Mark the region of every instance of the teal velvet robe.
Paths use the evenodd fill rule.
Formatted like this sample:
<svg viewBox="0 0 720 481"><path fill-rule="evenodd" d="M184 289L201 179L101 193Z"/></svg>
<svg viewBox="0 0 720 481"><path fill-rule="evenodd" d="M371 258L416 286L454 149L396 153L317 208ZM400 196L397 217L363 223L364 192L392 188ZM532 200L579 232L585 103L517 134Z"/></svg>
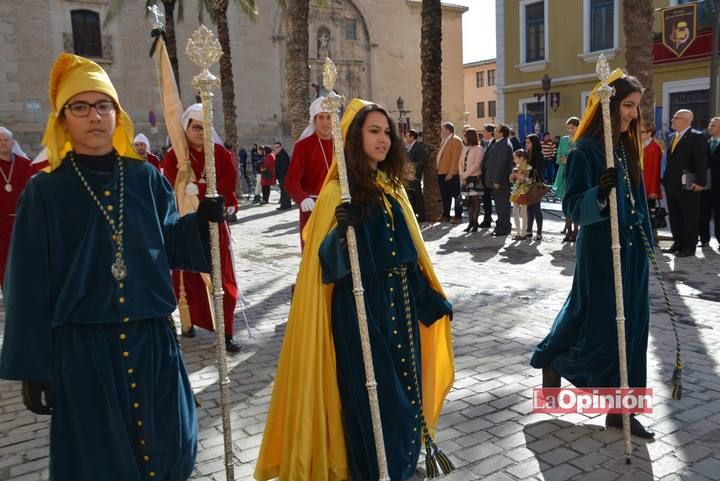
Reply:
<svg viewBox="0 0 720 481"><path fill-rule="evenodd" d="M576 246L576 265L571 292L557 316L548 335L537 347L531 359L531 366L538 368L549 366L577 387L619 387L618 346L616 324L616 311L609 213L609 207L602 209L596 200L600 175L605 169L604 149L600 140L585 137L578 140L568 157L566 194L563 200L563 208L575 222L581 225ZM643 185L632 187L633 205L622 173L622 169L616 157L619 230L620 235L628 374L630 387L646 387L646 358L649 322L648 278L649 274L648 256L640 234L642 229L652 247L653 243Z"/></svg>
<svg viewBox="0 0 720 481"><path fill-rule="evenodd" d="M422 443L419 411L421 394L417 391L413 375L413 361L401 278L396 269L406 267L414 355L419 383L421 378L419 322L429 325L452 310L450 303L440 294L430 287L418 266L418 257L400 206L393 198L385 194L385 208L376 208L356 231L365 300L389 474L392 480L405 481L414 475ZM332 330L337 362L337 373L351 480L378 480L378 471L355 303L347 249L339 243L337 231L333 230L324 240L319 251L324 283L334 283L332 306ZM392 210L392 217L387 210L388 205Z"/></svg>
<svg viewBox="0 0 720 481"><path fill-rule="evenodd" d="M5 335L0 364L0 378L19 380L51 380L53 403L50 439L50 476L52 481L138 481L148 479L180 481L190 476L196 455L197 429L193 396L169 316L176 309L169 269L178 268L208 271L207 246L202 240L194 214L180 218L176 210L173 189L160 173L148 163L125 158L125 201L124 258L129 274L120 285L109 272L114 256L110 227L67 160L51 174L40 173L31 179L19 202L5 282ZM102 203L119 209L119 182L117 172L101 172L81 167L84 176Z"/></svg>

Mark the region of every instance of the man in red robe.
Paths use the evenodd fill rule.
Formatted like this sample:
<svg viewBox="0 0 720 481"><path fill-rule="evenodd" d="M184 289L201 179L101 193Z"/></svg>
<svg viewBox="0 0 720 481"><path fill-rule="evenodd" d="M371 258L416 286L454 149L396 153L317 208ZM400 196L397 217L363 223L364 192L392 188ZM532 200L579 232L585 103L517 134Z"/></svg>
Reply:
<svg viewBox="0 0 720 481"><path fill-rule="evenodd" d="M135 136L133 142L133 146L138 154L145 160L162 172L161 166L161 162L159 158L151 152L150 143L147 137L144 134L140 133Z"/></svg>
<svg viewBox="0 0 720 481"><path fill-rule="evenodd" d="M194 325L209 330L213 330L213 321L211 297L211 287L207 285L200 274L187 271L173 271L173 280L175 293L181 306L183 305L183 295L188 304L192 326L181 334L185 337L195 337ZM225 335L227 352L233 353L240 351L240 345L233 339L234 329L234 313L238 296L238 290L234 272L229 229L227 223L223 222L220 226L220 252L223 298ZM188 155L196 181L187 185L186 193L198 196L200 200L205 198L207 186L204 171L205 164L202 111L202 104L195 104L188 108L181 118L188 143ZM214 143L217 187L217 192L225 198L225 205L236 209L238 204L235 190L237 171L230 152L220 144ZM170 150L164 160L164 173L174 187L178 171L177 158L174 151Z"/></svg>
<svg viewBox="0 0 720 481"><path fill-rule="evenodd" d="M302 237L302 231L311 214L323 183L333 159L333 146L331 117L329 112L323 105L324 97L319 97L310 105L310 123L294 146L289 169L285 181L285 188L291 197L300 207L300 225L301 249L305 247Z"/></svg>
<svg viewBox="0 0 720 481"><path fill-rule="evenodd" d="M4 127L0 127L0 172L2 176L0 188L0 287L4 287L4 277L8 253L13 227L17 202L20 195L28 181L36 171L31 166L31 161L26 157L13 138L12 132Z"/></svg>

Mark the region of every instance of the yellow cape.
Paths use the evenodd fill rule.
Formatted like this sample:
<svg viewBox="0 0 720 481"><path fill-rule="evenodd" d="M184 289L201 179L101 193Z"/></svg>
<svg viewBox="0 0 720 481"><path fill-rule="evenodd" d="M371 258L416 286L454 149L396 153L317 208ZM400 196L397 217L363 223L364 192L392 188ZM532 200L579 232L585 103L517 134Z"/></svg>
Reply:
<svg viewBox="0 0 720 481"><path fill-rule="evenodd" d="M274 388L262 444L254 476L259 481L278 478L282 481L340 481L348 479L348 468L331 326L331 308L333 285L323 285L318 253L321 243L336 224L334 210L340 202L337 162L335 158L305 231L306 242L276 373ZM420 323L422 370L423 407L427 424L433 431L440 414L443 402L454 381L453 351L450 319L446 315L429 327ZM378 184L400 204L417 252L421 269L433 289L444 295L431 263L405 191L394 192L381 171L378 176ZM356 99L348 106L342 123L345 131L363 105Z"/></svg>
<svg viewBox="0 0 720 481"><path fill-rule="evenodd" d="M43 169L49 172L59 167L66 154L72 149L71 140L59 119L60 115L68 100L78 94L91 91L103 93L112 98L118 107L117 122L113 137L113 146L120 156L142 160L133 147L132 141L134 133L134 128L131 120L127 113L122 109L117 93L107 73L96 63L83 57L67 53L61 53L55 61L51 69L49 81L49 98L51 109L42 143L47 149L49 167Z"/></svg>

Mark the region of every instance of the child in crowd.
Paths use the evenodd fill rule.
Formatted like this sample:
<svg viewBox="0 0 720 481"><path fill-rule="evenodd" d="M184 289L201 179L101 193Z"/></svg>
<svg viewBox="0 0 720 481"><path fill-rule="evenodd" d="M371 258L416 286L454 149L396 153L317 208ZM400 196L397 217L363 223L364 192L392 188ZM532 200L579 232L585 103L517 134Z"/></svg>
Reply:
<svg viewBox="0 0 720 481"><path fill-rule="evenodd" d="M532 168L528 161L528 154L524 149L519 149L514 152L513 157L515 166L510 176L510 181L512 185L511 200L513 208L513 216L517 235L513 236L513 240L523 240L531 237L527 232L527 205L528 199L527 195L532 184L532 178L531 174Z"/></svg>

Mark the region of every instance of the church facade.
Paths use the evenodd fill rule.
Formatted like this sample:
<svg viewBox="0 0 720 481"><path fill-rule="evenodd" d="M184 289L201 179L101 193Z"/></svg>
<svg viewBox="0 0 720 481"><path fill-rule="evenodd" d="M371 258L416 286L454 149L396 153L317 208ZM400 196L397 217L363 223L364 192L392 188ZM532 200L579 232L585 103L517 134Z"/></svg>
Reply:
<svg viewBox="0 0 720 481"><path fill-rule="evenodd" d="M1 2L0 11L0 124L9 127L29 153L37 154L48 113L47 84L50 65L58 54L65 51L81 54L98 62L107 70L118 90L121 101L135 123L136 132L145 132L156 150L167 143L154 64L149 55L153 17L145 14L143 1L127 1L123 11L110 22L104 22L110 0L28 0L21 2ZM308 86L308 103L321 92L323 62L326 56L331 57L338 67L337 90L349 100L359 96L380 103L397 119L401 116L414 128L420 129L422 104L420 57L421 2L417 0L326 0L319 6L312 1L309 22L309 66L312 84ZM242 146L279 140L290 145L284 65L285 47L284 12L275 0L257 0L259 15L253 22L231 1L228 13L236 97L238 138ZM462 14L466 7L443 3L443 118L462 126L463 114ZM185 106L194 102L195 94L190 82L199 69L183 54L187 41L199 24L197 2L185 1L183 21L175 21L182 98ZM217 89L214 102L216 130L223 136L221 92ZM401 96L404 102L399 109L397 101Z"/></svg>

